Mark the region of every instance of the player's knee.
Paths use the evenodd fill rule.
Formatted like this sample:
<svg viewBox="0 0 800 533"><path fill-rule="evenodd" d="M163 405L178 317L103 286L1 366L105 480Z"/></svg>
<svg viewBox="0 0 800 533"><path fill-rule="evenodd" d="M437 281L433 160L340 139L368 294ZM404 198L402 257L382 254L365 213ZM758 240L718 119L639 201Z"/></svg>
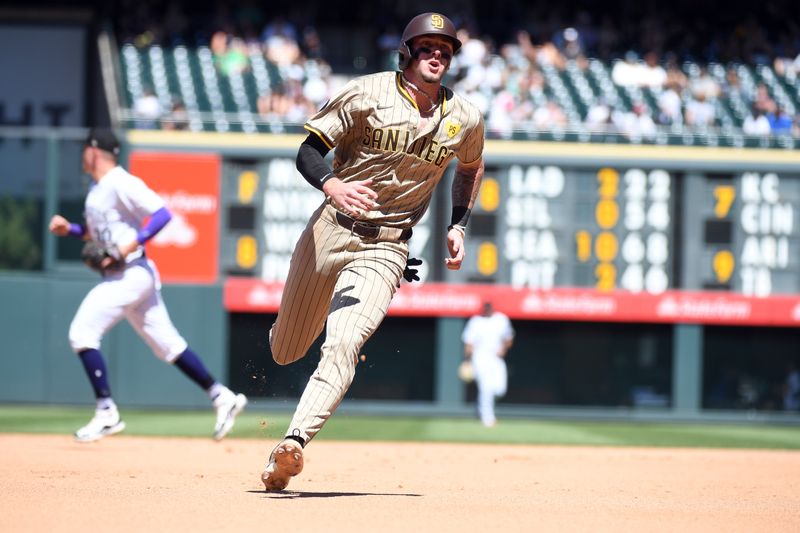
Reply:
<svg viewBox="0 0 800 533"><path fill-rule="evenodd" d="M83 321L73 319L70 325L68 335L68 339L71 349L76 353L88 349L99 349L101 344L102 336L102 332L91 327Z"/></svg>
<svg viewBox="0 0 800 533"><path fill-rule="evenodd" d="M87 349L99 349L100 345L99 339L95 339L88 335L82 335L71 330L69 336L69 342L72 352L78 353Z"/></svg>
<svg viewBox="0 0 800 533"><path fill-rule="evenodd" d="M280 349L276 349L275 346L272 346L272 357L275 362L280 365L283 366L287 365L295 361L303 356L305 352L300 352L297 350Z"/></svg>
<svg viewBox="0 0 800 533"><path fill-rule="evenodd" d="M279 365L284 366L296 361L304 355L307 348L305 347L300 348L296 346L292 346L287 343L279 341L279 337L275 332L275 328L274 324L269 333L269 342L272 358Z"/></svg>

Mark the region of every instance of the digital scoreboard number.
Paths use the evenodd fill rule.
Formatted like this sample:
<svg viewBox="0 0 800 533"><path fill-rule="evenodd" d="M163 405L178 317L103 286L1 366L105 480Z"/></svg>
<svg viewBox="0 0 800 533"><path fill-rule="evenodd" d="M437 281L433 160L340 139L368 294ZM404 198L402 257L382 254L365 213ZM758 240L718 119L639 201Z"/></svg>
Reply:
<svg viewBox="0 0 800 533"><path fill-rule="evenodd" d="M593 176L581 171L574 180L578 188L574 194L578 203L586 212L580 218L581 227L572 232L574 240L574 257L577 263L590 266L590 280L580 279L578 285L590 285L601 291L621 289L635 293L644 292L659 294L672 287L673 211L673 176L665 170L636 168L620 169L606 167L598 170ZM588 214L592 215L592 220L586 220Z"/></svg>
<svg viewBox="0 0 800 533"><path fill-rule="evenodd" d="M222 264L227 274L254 276L269 282L280 282L285 281L294 247L311 214L319 205L323 198L321 193L307 184L296 170L294 160L287 158L273 158L257 161L245 161L229 160L224 163L222 193L225 210L223 221L224 227L222 242Z"/></svg>
<svg viewBox="0 0 800 533"><path fill-rule="evenodd" d="M480 192L473 210L466 238L467 257L461 270L444 272L447 282L481 282L507 284L513 287L545 290L557 287L591 287L604 291L620 289L658 294L672 287L672 263L673 192L674 178L668 171L660 169L616 168L581 169L551 165L514 165L487 167Z"/></svg>
<svg viewBox="0 0 800 533"><path fill-rule="evenodd" d="M700 259L693 262L684 261L685 289L727 290L750 296L763 297L775 294L790 294L800 292L800 245L796 207L800 201L800 178L773 172L726 173L692 174L687 176L686 217L689 227L685 227L687 255ZM701 228L697 235L687 234L691 227Z"/></svg>
<svg viewBox="0 0 800 533"><path fill-rule="evenodd" d="M261 209L262 185L257 163L250 161L234 161L228 160L223 162L221 186L222 212L222 223L220 264L224 274L253 276L259 262L259 245L256 231L258 215Z"/></svg>

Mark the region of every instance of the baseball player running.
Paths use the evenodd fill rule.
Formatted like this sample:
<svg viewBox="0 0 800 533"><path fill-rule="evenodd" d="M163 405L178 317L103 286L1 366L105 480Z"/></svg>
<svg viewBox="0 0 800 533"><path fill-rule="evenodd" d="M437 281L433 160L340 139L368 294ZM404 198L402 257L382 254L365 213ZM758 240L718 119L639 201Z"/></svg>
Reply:
<svg viewBox="0 0 800 533"><path fill-rule="evenodd" d="M353 379L360 349L381 323L408 264L408 243L413 227L424 215L436 186L453 157L458 160L452 190L452 217L445 236L450 257L445 258L447 269L459 269L464 258L464 231L483 176L484 125L480 110L440 83L460 45L453 22L439 13L424 13L412 19L404 30L399 49L399 72L384 72L353 79L304 125L309 134L298 150L297 168L308 182L325 193L326 199L313 215L295 247L277 318L269 333L273 359L283 366L304 357L310 345L327 327L319 364L304 390L285 437L271 453L261 478L267 490L281 490L303 469L303 448L320 430L342 400ZM334 148L333 169L323 158Z"/></svg>
<svg viewBox="0 0 800 533"><path fill-rule="evenodd" d="M159 275L155 264L145 256L144 244L166 225L172 217L162 199L140 179L130 174L116 163L120 145L111 131L93 129L86 142L82 157L83 169L94 180L85 201L85 224L71 223L61 215L52 216L48 230L59 236L71 235L91 242L85 248L94 250L83 255L85 260L101 272L102 280L86 295L74 317L69 330L69 343L80 358L96 396L96 413L87 425L77 430L74 437L81 442L91 442L122 431L126 426L111 395L104 358L100 351L101 341L105 333L124 317L158 358L175 365L188 377L207 392L216 411L215 439L220 440L232 429L236 417L248 402L244 395L236 394L213 378L173 325L161 296ZM88 257L102 249L104 257Z"/></svg>
<svg viewBox="0 0 800 533"><path fill-rule="evenodd" d="M471 317L461 334L464 345L464 355L467 360L471 360L478 389L478 413L483 426L492 427L496 424L495 407L496 398L504 396L507 389L507 372L505 357L513 342L514 332L510 321L506 315L494 310L492 302L484 302L481 314Z"/></svg>

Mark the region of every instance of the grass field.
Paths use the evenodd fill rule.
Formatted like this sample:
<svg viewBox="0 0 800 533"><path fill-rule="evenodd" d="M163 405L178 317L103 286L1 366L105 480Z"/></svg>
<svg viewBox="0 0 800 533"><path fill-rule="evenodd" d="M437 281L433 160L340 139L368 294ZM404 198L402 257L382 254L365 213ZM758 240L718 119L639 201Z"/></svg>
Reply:
<svg viewBox="0 0 800 533"><path fill-rule="evenodd" d="M516 444L682 447L800 449L800 427L757 425L692 424L531 420L502 420L495 428L483 428L476 420L400 417L346 416L339 414L331 419L320 434L319 440L397 441L421 441ZM85 407L0 406L0 433L37 433L70 434L88 420L92 409ZM173 437L209 437L214 421L211 411L126 410L122 411L127 425L125 434ZM290 420L288 413L249 412L240 416L230 438L260 438L272 440L282 436Z"/></svg>

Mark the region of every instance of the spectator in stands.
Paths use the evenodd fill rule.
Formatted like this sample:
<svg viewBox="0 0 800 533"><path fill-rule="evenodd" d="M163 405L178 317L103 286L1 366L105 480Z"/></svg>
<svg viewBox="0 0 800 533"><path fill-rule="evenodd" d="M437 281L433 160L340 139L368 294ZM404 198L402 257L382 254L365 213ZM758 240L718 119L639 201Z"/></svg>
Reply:
<svg viewBox="0 0 800 533"><path fill-rule="evenodd" d="M671 126L683 124L683 119L682 102L680 94L680 89L677 83L673 81L670 81L665 84L664 89L658 97L658 109L657 122L662 125L667 125Z"/></svg>
<svg viewBox="0 0 800 533"><path fill-rule="evenodd" d="M459 76L463 82L455 86L461 85L467 88L478 87L490 93L499 90L499 84L493 87L487 71L490 65L491 56L488 44L483 40L471 37L467 29L460 29L457 33L463 44L460 53L453 58L454 65L450 72ZM494 82L498 82L495 75Z"/></svg>
<svg viewBox="0 0 800 533"><path fill-rule="evenodd" d="M288 99L288 104L283 118L286 122L294 124L302 124L315 112L316 108L304 95L302 80L292 78L286 80L286 84Z"/></svg>
<svg viewBox="0 0 800 533"><path fill-rule="evenodd" d="M229 35L227 32L219 30L213 33L210 42L210 46L213 56L213 60L219 74L223 76L228 76L242 73L249 68L249 56L247 51L247 47L243 39Z"/></svg>
<svg viewBox="0 0 800 533"><path fill-rule="evenodd" d="M267 26L262 35L267 60L281 68L285 68L292 64L296 63L301 57L301 51L296 36L296 32L293 26L280 19Z"/></svg>
<svg viewBox="0 0 800 533"><path fill-rule="evenodd" d="M791 117L778 105L776 105L774 111L766 115L770 128L771 133L774 135L790 135L792 131L793 122Z"/></svg>
<svg viewBox="0 0 800 533"><path fill-rule="evenodd" d="M262 42L266 43L272 38L276 36L280 36L286 39L296 42L298 41L298 33L295 26L284 18L279 16L270 21L264 28L261 36Z"/></svg>
<svg viewBox="0 0 800 533"><path fill-rule="evenodd" d="M236 74L240 74L250 68L250 62L248 50L246 42L241 37L232 37L229 43L227 52L223 58L220 67L222 74L228 76Z"/></svg>
<svg viewBox="0 0 800 533"><path fill-rule="evenodd" d="M139 129L158 129L159 125L159 120L162 113L161 105L152 88L150 87L145 87L142 93L134 102L133 110L135 118L135 127Z"/></svg>
<svg viewBox="0 0 800 533"><path fill-rule="evenodd" d="M265 120L271 122L282 122L288 111L291 104L289 96L286 93L285 87L281 84L272 88L270 92L260 95L257 101L257 110L260 117Z"/></svg>
<svg viewBox="0 0 800 533"><path fill-rule="evenodd" d="M476 106L484 117L487 117L490 107L491 100L487 96L486 92L482 91L479 85L474 85L470 86L462 86L457 92Z"/></svg>
<svg viewBox="0 0 800 533"><path fill-rule="evenodd" d="M528 91L534 102L544 102L546 97L545 95L546 81L541 71L538 68L532 67L528 71L529 82L528 85Z"/></svg>
<svg viewBox="0 0 800 533"><path fill-rule="evenodd" d="M511 112L511 116L513 121L516 125L520 125L529 122L532 118L536 106L531 91L531 85L533 82L532 70L521 71L514 69L508 71L508 79L506 85L514 96L514 105Z"/></svg>
<svg viewBox="0 0 800 533"><path fill-rule="evenodd" d="M624 87L629 87L642 86L644 77L642 64L641 66L638 55L634 50L629 50L625 55L623 60L617 61L612 68L611 75L612 80L616 85Z"/></svg>
<svg viewBox="0 0 800 533"><path fill-rule="evenodd" d="M776 57L773 63L775 71L777 75L791 79L793 79L800 76L800 54L799 52L793 60L791 57L780 56Z"/></svg>
<svg viewBox="0 0 800 533"><path fill-rule="evenodd" d="M756 86L756 90L754 98L754 102L764 114L773 113L776 105L769 92L767 87L764 83L760 83Z"/></svg>
<svg viewBox="0 0 800 533"><path fill-rule="evenodd" d="M497 93L491 101L486 126L487 130L500 137L505 138L511 137L515 125L511 115L515 105L514 95L511 91L504 89Z"/></svg>
<svg viewBox="0 0 800 533"><path fill-rule="evenodd" d="M609 126L611 123L611 109L605 98L597 98L589 107L585 119L586 125L593 131L605 132L609 130Z"/></svg>
<svg viewBox="0 0 800 533"><path fill-rule="evenodd" d="M454 59L458 64L459 69L468 68L483 64L489 53L487 44L482 40L473 36L468 28L464 27L457 30L457 35L463 44L460 52ZM394 53L396 54L397 45L395 40Z"/></svg>
<svg viewBox="0 0 800 533"><path fill-rule="evenodd" d="M689 90L691 94L695 99L703 101L710 101L718 97L721 92L721 88L719 84L709 73L707 67L704 65L700 67L700 71L698 75L690 80L689 85ZM700 98L702 94L702 99Z"/></svg>
<svg viewBox="0 0 800 533"><path fill-rule="evenodd" d="M573 27L568 27L561 32L560 38L559 49L566 60L577 60L579 61L584 59L584 49L581 37L577 29Z"/></svg>
<svg viewBox="0 0 800 533"><path fill-rule="evenodd" d="M707 99L707 93L702 90L698 90L688 102L685 111L685 121L687 125L694 126L700 128L704 128L715 125L716 112L714 106Z"/></svg>
<svg viewBox="0 0 800 533"><path fill-rule="evenodd" d="M656 126L646 106L643 102L635 102L630 112L617 113L611 117L615 125L619 132L633 142L639 142L642 140L651 140L655 137L656 131Z"/></svg>
<svg viewBox="0 0 800 533"><path fill-rule="evenodd" d="M567 125L567 118L559 104L550 98L544 106L540 106L534 111L532 119L536 128L541 130L562 129Z"/></svg>
<svg viewBox="0 0 800 533"><path fill-rule="evenodd" d="M308 26L303 30L303 34L301 46L301 51L305 58L310 60L314 60L318 62L324 62L324 51L321 39L316 29L312 26Z"/></svg>
<svg viewBox="0 0 800 533"><path fill-rule="evenodd" d="M744 99L744 94L741 85L741 81L735 67L731 66L726 71L724 84L722 88L722 94L730 100L740 98Z"/></svg>
<svg viewBox="0 0 800 533"><path fill-rule="evenodd" d="M754 102L751 106L750 114L743 120L742 129L743 133L747 135L753 135L764 136L769 135L771 130L769 122L764 112Z"/></svg>
<svg viewBox="0 0 800 533"><path fill-rule="evenodd" d="M521 48L524 54L530 62L543 67L548 66L552 66L559 70L563 70L565 66L565 58L553 42L546 41L539 45L534 45L529 33L525 31L519 31L517 35L518 44Z"/></svg>
<svg viewBox="0 0 800 533"><path fill-rule="evenodd" d="M794 121L793 130L793 135L796 137L800 138L800 113L798 113L795 117Z"/></svg>
<svg viewBox="0 0 800 533"><path fill-rule="evenodd" d="M504 88L510 89L512 84L509 84L510 73L514 69L510 69L501 56L493 54L487 57L484 66L484 78L481 84L493 91L498 91Z"/></svg>
<svg viewBox="0 0 800 533"><path fill-rule="evenodd" d="M166 130L180 131L189 129L189 123L187 110L182 100L178 97L174 97L170 112L164 115L161 119L161 129Z"/></svg>
<svg viewBox="0 0 800 533"><path fill-rule="evenodd" d="M665 85L672 85L680 95L688 86L688 80L686 75L681 69L673 56L667 57L666 66L666 76Z"/></svg>
<svg viewBox="0 0 800 533"><path fill-rule="evenodd" d="M642 76L641 85L655 89L659 89L663 87L667 80L667 75L666 71L659 63L659 58L657 52L651 51L644 55L645 62L641 69Z"/></svg>
<svg viewBox="0 0 800 533"><path fill-rule="evenodd" d="M311 104L315 109L319 109L331 96L330 75L331 74L329 65L323 61L307 61L305 72L306 78L303 84L303 95Z"/></svg>

